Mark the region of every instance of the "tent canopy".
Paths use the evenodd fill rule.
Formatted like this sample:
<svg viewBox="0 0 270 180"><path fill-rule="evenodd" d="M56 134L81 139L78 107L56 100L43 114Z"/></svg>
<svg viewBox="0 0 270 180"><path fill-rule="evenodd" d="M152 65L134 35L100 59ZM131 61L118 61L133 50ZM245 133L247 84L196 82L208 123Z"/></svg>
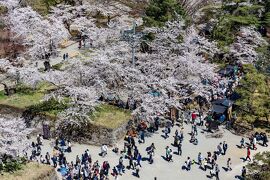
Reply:
<svg viewBox="0 0 270 180"><path fill-rule="evenodd" d="M230 65L226 66L223 70L222 68L220 71L218 71L219 74L224 75L228 75L234 72L234 66Z"/></svg>
<svg viewBox="0 0 270 180"><path fill-rule="evenodd" d="M213 104L212 109L213 112L218 114L222 114L226 112L227 108L227 107L219 105Z"/></svg>
<svg viewBox="0 0 270 180"><path fill-rule="evenodd" d="M232 106L233 103L234 102L228 99L219 99L212 102L213 105L217 105L229 107Z"/></svg>

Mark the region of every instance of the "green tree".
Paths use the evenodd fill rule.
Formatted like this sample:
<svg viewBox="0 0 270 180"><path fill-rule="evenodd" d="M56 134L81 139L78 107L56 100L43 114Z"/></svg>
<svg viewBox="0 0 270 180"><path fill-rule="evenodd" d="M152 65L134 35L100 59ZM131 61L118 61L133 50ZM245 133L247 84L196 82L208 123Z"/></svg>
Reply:
<svg viewBox="0 0 270 180"><path fill-rule="evenodd" d="M236 88L236 92L242 97L240 99L236 101L236 105L238 105L240 110L240 114L242 115L242 119L248 122L248 123L252 123L256 121L256 120L260 120L264 119L268 121L269 121L270 107L270 93L269 78L263 74L258 72L253 65L244 65L244 78L240 81L240 85Z"/></svg>
<svg viewBox="0 0 270 180"><path fill-rule="evenodd" d="M270 152L261 152L263 153L258 153L254 156L254 160L253 162L248 164L247 167L248 171L247 180L255 180L253 179L260 180L269 180L270 174Z"/></svg>
<svg viewBox="0 0 270 180"><path fill-rule="evenodd" d="M184 10L181 6L177 1L178 0L151 0L149 4L145 10L145 16L143 17L144 23L147 26L162 26L166 23L165 22L175 19L179 15L185 17L186 15L184 14L186 14Z"/></svg>

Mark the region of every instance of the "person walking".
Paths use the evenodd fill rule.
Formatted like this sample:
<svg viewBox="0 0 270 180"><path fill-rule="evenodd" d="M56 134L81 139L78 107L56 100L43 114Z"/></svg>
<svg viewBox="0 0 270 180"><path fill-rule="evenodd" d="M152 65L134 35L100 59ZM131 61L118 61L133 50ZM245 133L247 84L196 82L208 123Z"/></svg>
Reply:
<svg viewBox="0 0 270 180"><path fill-rule="evenodd" d="M241 175L243 180L245 180L246 176L246 168L247 167L243 166Z"/></svg>
<svg viewBox="0 0 270 180"><path fill-rule="evenodd" d="M123 162L123 158L122 155L119 159L119 163L118 168L119 174L122 175L121 173L124 173L124 167Z"/></svg>
<svg viewBox="0 0 270 180"><path fill-rule="evenodd" d="M137 165L141 167L142 167L140 161L141 163L142 157L140 153L139 154L138 152L137 159Z"/></svg>
<svg viewBox="0 0 270 180"><path fill-rule="evenodd" d="M242 138L240 142L240 146L241 148L245 148L245 141L243 137Z"/></svg>
<svg viewBox="0 0 270 180"><path fill-rule="evenodd" d="M132 156L129 156L129 167L131 170L131 167L134 171L134 167L133 158Z"/></svg>
<svg viewBox="0 0 270 180"><path fill-rule="evenodd" d="M64 62L66 59L66 54L64 52L63 57Z"/></svg>
<svg viewBox="0 0 270 180"><path fill-rule="evenodd" d="M194 125L194 135L197 136L198 134L197 127L198 126Z"/></svg>
<svg viewBox="0 0 270 180"><path fill-rule="evenodd" d="M251 156L250 147L247 147L247 155L245 160L246 162L248 158L249 160L250 161L251 161L250 154Z"/></svg>
<svg viewBox="0 0 270 180"><path fill-rule="evenodd" d="M198 157L198 163L201 168L202 165L202 160L203 158L201 152L199 152Z"/></svg>
<svg viewBox="0 0 270 180"><path fill-rule="evenodd" d="M159 117L156 117L155 120L154 125L155 123L155 130L158 131L159 129Z"/></svg>
<svg viewBox="0 0 270 180"><path fill-rule="evenodd" d="M262 138L263 142L263 146L264 146L268 147L268 143L267 145L268 139L266 133L263 134L263 140Z"/></svg>
<svg viewBox="0 0 270 180"><path fill-rule="evenodd" d="M193 113L191 115L192 123L194 123L197 117L196 113L195 112L194 110Z"/></svg>
<svg viewBox="0 0 270 180"><path fill-rule="evenodd" d="M53 154L52 160L54 168L58 167L57 166L57 157L54 155Z"/></svg>
<svg viewBox="0 0 270 180"><path fill-rule="evenodd" d="M253 141L253 150L257 150L257 141L256 136L254 136Z"/></svg>
<svg viewBox="0 0 270 180"><path fill-rule="evenodd" d="M50 156L48 151L45 156L46 162L46 164L50 165Z"/></svg>
<svg viewBox="0 0 270 180"><path fill-rule="evenodd" d="M177 129L176 129L175 133L175 137L178 137L179 133Z"/></svg>
<svg viewBox="0 0 270 180"><path fill-rule="evenodd" d="M112 172L113 170L112 175L114 178L116 180L118 179L118 172L116 168L116 166L114 166L112 170Z"/></svg>
<svg viewBox="0 0 270 180"><path fill-rule="evenodd" d="M107 155L108 148L106 144L103 144L101 147L101 156L104 157Z"/></svg>
<svg viewBox="0 0 270 180"><path fill-rule="evenodd" d="M73 151L71 149L71 143L68 139L68 146L66 151L69 152Z"/></svg>
<svg viewBox="0 0 270 180"><path fill-rule="evenodd" d="M186 163L187 161L186 165L187 163L187 171L191 170L191 162L190 157L188 157Z"/></svg>
<svg viewBox="0 0 270 180"><path fill-rule="evenodd" d="M164 136L166 140L169 136L168 135L169 131L168 133L168 129L169 128L165 127L164 132L165 135Z"/></svg>
<svg viewBox="0 0 270 180"><path fill-rule="evenodd" d="M154 152L156 148L155 147L154 143L152 143L150 147L150 151L153 152L153 156L154 154Z"/></svg>
<svg viewBox="0 0 270 180"><path fill-rule="evenodd" d="M142 143L145 143L145 134L143 130L141 131L140 132L140 138Z"/></svg>
<svg viewBox="0 0 270 180"><path fill-rule="evenodd" d="M219 180L219 174L220 170L218 164L216 164L215 168L215 172L216 180Z"/></svg>
<svg viewBox="0 0 270 180"><path fill-rule="evenodd" d="M167 161L168 161L169 153L169 146L166 146L165 151L165 156Z"/></svg>
<svg viewBox="0 0 270 180"><path fill-rule="evenodd" d="M149 159L149 163L152 164L153 164L153 158L154 152L153 151L149 151L148 154L149 154L149 158L147 159Z"/></svg>
<svg viewBox="0 0 270 180"><path fill-rule="evenodd" d="M138 165L135 166L135 171L136 177L140 178L139 172L140 170Z"/></svg>
<svg viewBox="0 0 270 180"><path fill-rule="evenodd" d="M206 157L203 161L204 169L202 170L206 171L208 166L208 162Z"/></svg>
<svg viewBox="0 0 270 180"><path fill-rule="evenodd" d="M178 155L180 155L181 157L182 153L182 144L179 142L177 146L177 151Z"/></svg>
<svg viewBox="0 0 270 180"><path fill-rule="evenodd" d="M222 152L222 147L221 149L222 143L220 143L217 147L218 152L217 150L217 152L219 156L220 156Z"/></svg>
<svg viewBox="0 0 270 180"><path fill-rule="evenodd" d="M212 165L211 169L215 169L214 168L216 164L216 161L213 157L211 160L211 165Z"/></svg>
<svg viewBox="0 0 270 180"><path fill-rule="evenodd" d="M230 171L232 170L231 165L231 158L228 158L227 163L227 170Z"/></svg>
<svg viewBox="0 0 270 180"><path fill-rule="evenodd" d="M172 155L172 149L169 149L168 154L168 162L173 162Z"/></svg>
<svg viewBox="0 0 270 180"><path fill-rule="evenodd" d="M228 148L228 145L224 140L223 145L223 155L226 155L226 152Z"/></svg>

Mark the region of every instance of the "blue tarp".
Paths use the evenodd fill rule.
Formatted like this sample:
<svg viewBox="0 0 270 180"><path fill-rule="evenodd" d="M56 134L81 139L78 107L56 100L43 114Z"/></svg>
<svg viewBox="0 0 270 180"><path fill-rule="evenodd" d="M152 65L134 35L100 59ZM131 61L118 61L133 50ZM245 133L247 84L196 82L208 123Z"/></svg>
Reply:
<svg viewBox="0 0 270 180"><path fill-rule="evenodd" d="M66 172L68 171L66 167L61 167L60 170L61 175L64 176L68 173Z"/></svg>
<svg viewBox="0 0 270 180"><path fill-rule="evenodd" d="M226 120L226 117L223 113L218 119L219 122L222 123Z"/></svg>
<svg viewBox="0 0 270 180"><path fill-rule="evenodd" d="M154 97L159 97L160 95L160 93L156 91L152 91L148 93L150 94Z"/></svg>

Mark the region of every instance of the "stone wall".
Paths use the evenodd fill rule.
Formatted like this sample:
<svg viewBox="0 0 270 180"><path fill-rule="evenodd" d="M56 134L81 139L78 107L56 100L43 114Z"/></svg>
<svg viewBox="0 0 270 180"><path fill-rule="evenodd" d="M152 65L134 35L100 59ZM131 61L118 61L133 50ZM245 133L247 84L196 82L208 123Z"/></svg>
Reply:
<svg viewBox="0 0 270 180"><path fill-rule="evenodd" d="M111 129L100 126L97 126L93 124L89 126L89 134L87 134L84 143L89 144L95 145L99 145L106 144L112 146L119 140L124 137L129 127L130 121L125 123L119 127L115 129Z"/></svg>
<svg viewBox="0 0 270 180"><path fill-rule="evenodd" d="M119 127L115 129L105 128L107 127L98 126L94 124L89 125L89 127L87 127L89 133L85 134L85 138L84 138L79 142L81 143L95 145L99 145L106 144L111 146L117 142L119 140L124 137L130 124L133 121L127 121L127 122L123 124ZM50 125L50 133L53 139L56 136L55 129L54 125L57 120L57 119L47 116L43 115L35 115L31 121L31 126L34 130L33 129L32 135L43 134L43 132L42 125L45 123ZM4 117L6 116L13 117L22 117L24 110L11 107L10 106L0 105L0 115Z"/></svg>

